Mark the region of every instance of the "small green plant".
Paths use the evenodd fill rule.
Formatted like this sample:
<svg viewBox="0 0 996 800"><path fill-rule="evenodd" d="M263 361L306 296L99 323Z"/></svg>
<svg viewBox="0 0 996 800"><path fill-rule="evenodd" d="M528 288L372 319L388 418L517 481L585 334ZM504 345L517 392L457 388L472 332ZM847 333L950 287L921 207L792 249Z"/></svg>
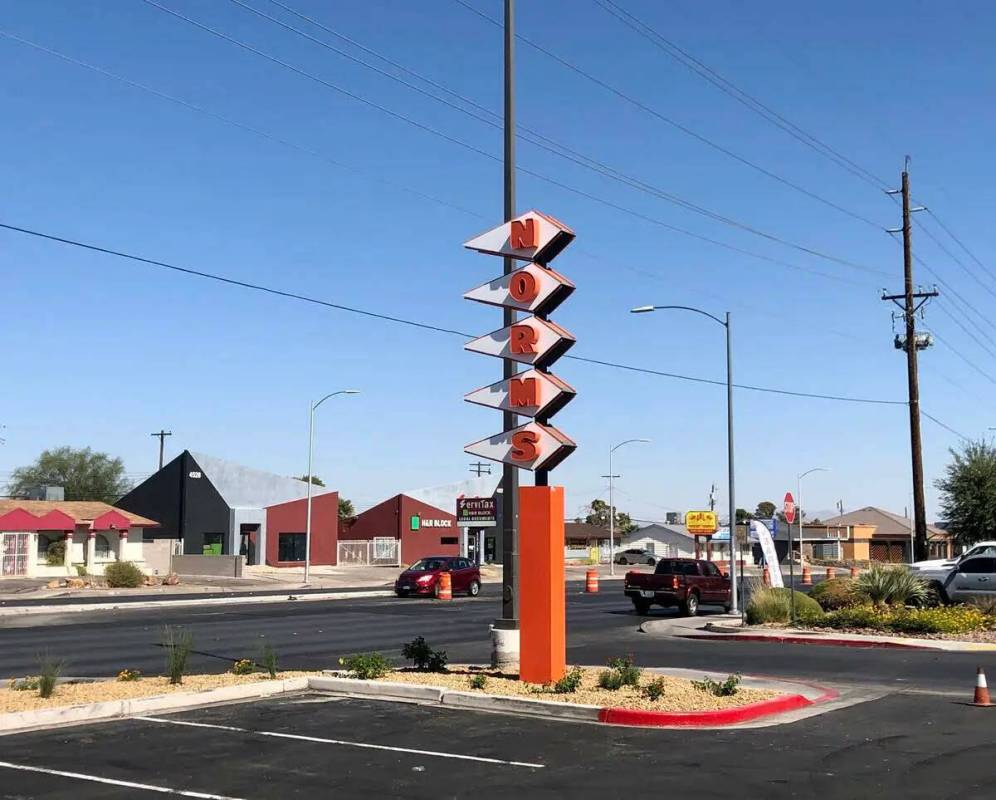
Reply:
<svg viewBox="0 0 996 800"><path fill-rule="evenodd" d="M875 565L869 570L859 575L854 581L854 588L865 596L875 605L895 605L922 604L928 601L930 594L928 581L902 566L887 566Z"/></svg>
<svg viewBox="0 0 996 800"><path fill-rule="evenodd" d="M970 605L978 609L987 616L996 617L996 596L977 596L970 601Z"/></svg>
<svg viewBox="0 0 996 800"><path fill-rule="evenodd" d="M167 625L162 628L161 645L166 650L166 670L170 685L181 685L183 677L187 670L189 658L193 643L193 636L191 632L172 626Z"/></svg>
<svg viewBox="0 0 996 800"><path fill-rule="evenodd" d="M37 689L39 697L43 698L47 698L51 697L55 690L56 685L65 668L66 664L65 660L57 660L47 655L39 659L39 672Z"/></svg>
<svg viewBox="0 0 996 800"><path fill-rule="evenodd" d="M126 668L118 673L116 680L120 682L131 682L140 680L142 676L141 671L132 669Z"/></svg>
<svg viewBox="0 0 996 800"><path fill-rule="evenodd" d="M145 577L143 571L132 562L126 561L118 561L106 565L104 569L104 575L110 588L136 588L143 585Z"/></svg>
<svg viewBox="0 0 996 800"><path fill-rule="evenodd" d="M485 690L487 683L487 676L482 673L477 673L469 677L469 684L471 689L480 690Z"/></svg>
<svg viewBox="0 0 996 800"><path fill-rule="evenodd" d="M823 611L818 602L801 592L781 587L768 587L755 582L746 609L747 622L752 625L770 623L786 623L791 620L792 598L794 596L796 614L797 618L808 619L821 616Z"/></svg>
<svg viewBox="0 0 996 800"><path fill-rule="evenodd" d="M263 644L258 661L259 666L265 671L270 679L275 679L278 671L278 660L276 650L269 642Z"/></svg>
<svg viewBox="0 0 996 800"><path fill-rule="evenodd" d="M927 608L914 608L864 605L840 609L810 623L814 627L820 627L847 630L859 629L910 634L960 634L996 630L996 619L975 606L967 605Z"/></svg>
<svg viewBox="0 0 996 800"><path fill-rule="evenodd" d="M344 667L356 678L363 680L371 680L381 678L389 672L391 667L386 658L378 652L372 652L353 655L339 659L339 664Z"/></svg>
<svg viewBox="0 0 996 800"><path fill-rule="evenodd" d="M254 661L250 659L244 658L234 662L230 670L232 674L239 675L248 675L253 674L256 670L256 665Z"/></svg>
<svg viewBox="0 0 996 800"><path fill-rule="evenodd" d="M578 667L573 667L560 679L553 684L553 692L559 694L564 694L575 693L580 688L583 678L583 671Z"/></svg>
<svg viewBox="0 0 996 800"><path fill-rule="evenodd" d="M39 678L36 676L26 676L22 678L11 678L8 684L8 688L13 691L36 691L39 687Z"/></svg>
<svg viewBox="0 0 996 800"><path fill-rule="evenodd" d="M608 662L608 666L618 674L622 685L626 685L638 688L642 671L634 665L634 660L632 656L611 658Z"/></svg>
<svg viewBox="0 0 996 800"><path fill-rule="evenodd" d="M666 694L666 683L663 678L659 677L652 681L643 688L643 693L645 697L654 702L658 700Z"/></svg>
<svg viewBox="0 0 996 800"><path fill-rule="evenodd" d="M77 564L79 565L75 565L76 572L78 577L87 577L87 567L84 565Z"/></svg>
<svg viewBox="0 0 996 800"><path fill-rule="evenodd" d="M46 564L49 566L62 566L65 560L66 544L64 538L50 543L45 553Z"/></svg>
<svg viewBox="0 0 996 800"><path fill-rule="evenodd" d="M810 598L817 601L824 611L832 611L867 602L867 598L855 589L853 579L836 579L831 581L824 580L813 586L809 594Z"/></svg>
<svg viewBox="0 0 996 800"><path fill-rule="evenodd" d="M440 650L435 650L428 645L424 637L419 636L402 646L402 655L406 658L411 660L414 668L419 671L438 672L444 672L448 661L447 652Z"/></svg>
<svg viewBox="0 0 996 800"><path fill-rule="evenodd" d="M614 691L619 690L624 684L623 679L619 672L615 670L604 670L598 674L598 687L605 690Z"/></svg>
<svg viewBox="0 0 996 800"><path fill-rule="evenodd" d="M708 677L704 677L702 681L691 681L694 688L718 697L734 696L739 689L741 681L741 676L737 673L729 675L723 682L716 681Z"/></svg>

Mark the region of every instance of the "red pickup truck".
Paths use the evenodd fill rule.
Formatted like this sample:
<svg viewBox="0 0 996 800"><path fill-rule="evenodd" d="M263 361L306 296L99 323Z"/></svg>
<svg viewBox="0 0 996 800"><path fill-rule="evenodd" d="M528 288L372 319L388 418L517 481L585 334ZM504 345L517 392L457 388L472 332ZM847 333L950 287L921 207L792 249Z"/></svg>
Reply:
<svg viewBox="0 0 996 800"><path fill-rule="evenodd" d="M677 606L684 615L693 616L697 614L700 603L722 605L727 612L731 609L731 583L729 578L723 574L713 562L703 560L662 558L658 563L654 573L628 572L625 577L624 594L632 600L637 613L645 615L653 604L666 607Z"/></svg>

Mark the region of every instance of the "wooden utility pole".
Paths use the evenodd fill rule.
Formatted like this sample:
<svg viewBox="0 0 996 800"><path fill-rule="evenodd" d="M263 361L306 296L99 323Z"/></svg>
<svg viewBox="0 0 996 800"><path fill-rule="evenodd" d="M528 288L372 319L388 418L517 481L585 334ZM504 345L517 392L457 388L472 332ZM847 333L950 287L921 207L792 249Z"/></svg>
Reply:
<svg viewBox="0 0 996 800"><path fill-rule="evenodd" d="M160 432L151 434L152 437L158 437L160 441L159 454L159 470L163 469L164 461L164 445L165 437L173 435L171 431L160 430Z"/></svg>
<svg viewBox="0 0 996 800"><path fill-rule="evenodd" d="M907 355L908 392L914 511L914 535L912 561L924 560L929 557L923 479L922 448L920 418L917 351L931 345L929 337L917 337L915 315L929 299L938 295L936 289L928 292L916 291L914 287L912 265L911 213L922 208L911 208L908 165L910 161L907 157L906 167L902 173L900 193L902 197L902 227L904 259L904 293L900 295L883 295L883 300L892 301L902 309L905 326L904 338L896 340L896 348L905 350Z"/></svg>

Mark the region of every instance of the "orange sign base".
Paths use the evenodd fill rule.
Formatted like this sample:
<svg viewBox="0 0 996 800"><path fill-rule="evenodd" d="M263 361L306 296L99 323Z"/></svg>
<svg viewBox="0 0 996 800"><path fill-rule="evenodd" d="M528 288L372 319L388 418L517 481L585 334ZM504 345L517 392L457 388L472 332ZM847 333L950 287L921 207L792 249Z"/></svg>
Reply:
<svg viewBox="0 0 996 800"><path fill-rule="evenodd" d="M564 487L519 487L520 514L519 559L520 581L520 679L530 683L545 684L559 680L566 674L566 638L564 548L565 541L564 520Z"/></svg>

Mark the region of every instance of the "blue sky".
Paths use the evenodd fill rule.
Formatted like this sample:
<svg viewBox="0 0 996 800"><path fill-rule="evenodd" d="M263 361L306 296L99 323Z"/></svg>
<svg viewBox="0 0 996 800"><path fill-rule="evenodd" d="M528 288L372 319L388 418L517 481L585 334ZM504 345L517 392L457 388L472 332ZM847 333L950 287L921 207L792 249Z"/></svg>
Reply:
<svg viewBox="0 0 996 800"><path fill-rule="evenodd" d="M500 261L462 250L462 242L501 219L501 165L227 43L137 0L3 2L1 29L320 154L285 146L1 36L0 221L337 302L481 335L499 326L499 311L461 300L462 292L500 273ZM464 445L499 430L500 415L462 402L463 393L499 378L499 362L462 352L461 340L249 291L0 231L6 381L0 387L0 477L48 447L71 443L121 455L136 478L155 469L158 443L148 433L171 427L168 454L187 447L281 473L305 472L308 399L347 386L364 392L321 407L315 471L364 507L405 488L448 482L469 475ZM573 354L706 378L724 377L723 330L698 316L627 314L634 304L688 304L734 315L735 377L739 382L810 392L904 401L906 360L893 348L890 310L878 292L901 289L901 250L890 237L725 157L520 43L518 57L519 123L643 182L787 240L887 273L867 272L811 256L688 211L520 141L519 165L613 204L794 266L780 266L684 236L522 173L517 207L543 209L571 225L579 236L555 264L579 289L554 317L579 338ZM622 5L724 76L876 175L897 183L904 154L911 154L914 195L955 231L989 270L994 262L991 210L996 199L988 157L995 119L992 4L907 2L810 4L620 0ZM554 475L568 489L568 514L605 491L608 447L632 436L654 440L617 451L618 504L641 519L701 506L713 481L725 508L725 391L718 387L566 361L554 368L579 394L555 420L580 446ZM587 0L519 3L519 33L726 148L884 227L898 226L898 207L884 195L749 111ZM831 469L807 479L806 505L814 510L875 504L900 512L911 503L907 409L736 391L738 506L779 499L810 466ZM496 112L501 110L501 31L450 0L344 3L286 0L287 5ZM926 326L945 341L921 356L922 408L966 436L983 436L996 421L991 380L994 359L950 315L988 348L996 283L925 214L919 220L977 275L973 278L916 228L915 251L982 316L974 316L949 292L928 309ZM225 1L162 0L169 7L336 85L498 157L501 133ZM924 419L924 452L930 515L938 508L933 484L958 437ZM373 61L265 0L244 1L311 34ZM467 0L493 17L501 13L497 0Z"/></svg>

